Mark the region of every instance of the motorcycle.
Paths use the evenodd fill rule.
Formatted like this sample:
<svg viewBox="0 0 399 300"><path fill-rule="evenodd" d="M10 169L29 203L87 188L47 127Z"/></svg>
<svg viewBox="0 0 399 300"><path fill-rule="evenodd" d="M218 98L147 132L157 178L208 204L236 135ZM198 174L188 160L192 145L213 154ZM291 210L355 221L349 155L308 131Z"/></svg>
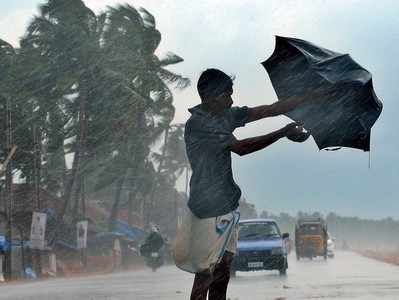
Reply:
<svg viewBox="0 0 399 300"><path fill-rule="evenodd" d="M154 272L165 263L164 262L163 246L157 250L151 247L147 244L143 244L140 248L140 255L144 257L145 262L147 266L151 268L153 272Z"/></svg>
<svg viewBox="0 0 399 300"><path fill-rule="evenodd" d="M146 265L151 268L153 272L154 272L164 264L164 259L162 251L162 249L157 250L159 251L153 251L144 256L145 258Z"/></svg>

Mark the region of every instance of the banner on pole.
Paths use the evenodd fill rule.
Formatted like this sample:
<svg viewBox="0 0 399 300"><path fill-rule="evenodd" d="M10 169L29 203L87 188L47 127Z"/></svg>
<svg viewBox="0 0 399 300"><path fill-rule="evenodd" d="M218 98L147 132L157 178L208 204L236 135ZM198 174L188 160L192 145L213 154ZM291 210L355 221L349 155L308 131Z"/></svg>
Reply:
<svg viewBox="0 0 399 300"><path fill-rule="evenodd" d="M87 220L85 221L81 221L77 222L76 227L77 225L77 248L80 249L85 249L87 246L87 236L88 222Z"/></svg>
<svg viewBox="0 0 399 300"><path fill-rule="evenodd" d="M45 213L33 212L31 228L30 240L32 249L36 249L43 250L45 247L45 239L46 219L47 215Z"/></svg>
<svg viewBox="0 0 399 300"><path fill-rule="evenodd" d="M55 253L50 253L49 256L49 267L51 274L51 275L56 276L57 272L57 268L56 255Z"/></svg>

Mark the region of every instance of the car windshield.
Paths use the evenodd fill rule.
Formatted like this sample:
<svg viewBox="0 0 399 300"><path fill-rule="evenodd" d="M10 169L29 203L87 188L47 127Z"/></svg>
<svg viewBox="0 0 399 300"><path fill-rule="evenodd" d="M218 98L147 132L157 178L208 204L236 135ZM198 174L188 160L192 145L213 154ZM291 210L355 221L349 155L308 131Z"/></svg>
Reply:
<svg viewBox="0 0 399 300"><path fill-rule="evenodd" d="M264 222L260 223L248 223L240 224L239 236L239 240L259 239L264 238L269 238L278 237L280 236L280 232L278 228L276 223L272 222Z"/></svg>

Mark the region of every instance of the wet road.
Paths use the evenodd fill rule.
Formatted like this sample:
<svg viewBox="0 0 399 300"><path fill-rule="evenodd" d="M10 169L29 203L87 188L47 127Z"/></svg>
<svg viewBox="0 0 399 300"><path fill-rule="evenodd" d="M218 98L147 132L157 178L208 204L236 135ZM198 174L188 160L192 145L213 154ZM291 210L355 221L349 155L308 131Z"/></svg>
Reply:
<svg viewBox="0 0 399 300"><path fill-rule="evenodd" d="M287 278L280 277L277 272L267 272L237 273L237 278L233 279L229 288L228 296L231 300L306 299L399 299L399 267L379 262L348 252L338 252L335 259L324 261L296 261L293 255L290 258ZM22 284L0 285L0 299L17 300L67 300L71 299L100 300L134 300L157 299L171 300L188 299L193 276L170 266L162 268L154 273L148 270L121 273L109 275L94 276L86 278L60 279Z"/></svg>

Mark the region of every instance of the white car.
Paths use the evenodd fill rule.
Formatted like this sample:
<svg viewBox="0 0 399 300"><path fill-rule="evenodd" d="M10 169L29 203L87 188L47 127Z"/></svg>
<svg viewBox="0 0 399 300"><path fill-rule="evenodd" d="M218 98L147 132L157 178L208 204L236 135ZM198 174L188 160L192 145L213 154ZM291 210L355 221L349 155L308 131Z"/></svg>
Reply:
<svg viewBox="0 0 399 300"><path fill-rule="evenodd" d="M335 254L335 238L329 237L327 241L327 254L328 258L334 258Z"/></svg>

